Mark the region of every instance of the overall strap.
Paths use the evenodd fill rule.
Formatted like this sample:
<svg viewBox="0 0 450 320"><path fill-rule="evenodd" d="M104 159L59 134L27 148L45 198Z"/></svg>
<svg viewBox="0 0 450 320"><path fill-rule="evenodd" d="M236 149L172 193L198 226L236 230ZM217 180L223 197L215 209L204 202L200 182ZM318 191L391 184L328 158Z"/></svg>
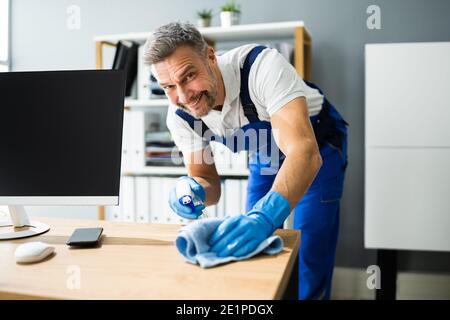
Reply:
<svg viewBox="0 0 450 320"><path fill-rule="evenodd" d="M183 110L179 108L175 111L176 114L188 123L188 124L195 133L200 134L200 133L195 130L195 123L196 121L200 121L201 123L201 137L203 137L206 131L209 130L209 129L205 123L200 119L198 119L194 117L190 114Z"/></svg>
<svg viewBox="0 0 450 320"><path fill-rule="evenodd" d="M260 52L267 47L261 45L253 48L248 54L240 71L241 79L240 94L240 98L243 106L244 114L247 118L250 123L258 122L260 121L257 114L256 108L249 95L248 82L249 75L251 66ZM194 130L195 126L194 125L196 121L201 121L201 135L202 137L209 128L202 120L194 117L182 109L178 108L175 112L178 116L185 120L194 132L199 133Z"/></svg>
<svg viewBox="0 0 450 320"><path fill-rule="evenodd" d="M244 114L250 123L260 122L256 108L253 102L250 97L248 85L250 69L256 58L263 50L268 47L262 45L258 45L251 50L247 55L245 60L243 66L240 71L240 98L243 108Z"/></svg>
<svg viewBox="0 0 450 320"><path fill-rule="evenodd" d="M342 151L342 143L344 135L343 130L338 128L348 124L334 108L334 106L328 101L320 88L316 85L308 81L304 80L306 84L310 87L318 90L323 96L323 101L322 108L319 113L315 116L310 119L315 119L312 121L312 125L316 138L319 147L321 147L327 142L334 146L338 148ZM332 112L334 116L331 114Z"/></svg>

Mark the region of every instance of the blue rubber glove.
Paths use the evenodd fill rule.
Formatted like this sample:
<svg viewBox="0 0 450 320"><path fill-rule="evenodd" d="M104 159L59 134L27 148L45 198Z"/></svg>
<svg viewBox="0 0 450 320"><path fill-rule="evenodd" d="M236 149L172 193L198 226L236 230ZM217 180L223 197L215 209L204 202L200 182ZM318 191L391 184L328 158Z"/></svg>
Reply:
<svg viewBox="0 0 450 320"><path fill-rule="evenodd" d="M284 221L289 215L291 210L288 202L282 195L276 192L269 192L255 204L252 210L247 213L234 216L228 218L221 223L210 237L209 243L211 247L210 251L216 252L219 257L231 256L241 257L246 255L255 250L262 241L266 239L278 228L282 225Z"/></svg>
<svg viewBox="0 0 450 320"><path fill-rule="evenodd" d="M202 214L202 210L205 209L204 200L205 202L205 191L203 187L192 177L185 176L178 179L177 185L181 181L187 181L193 193L197 200L201 200L201 204L194 207L194 206L183 205L178 198L176 192L176 184L171 190L169 196L169 205L174 212L180 216L187 219L196 219Z"/></svg>

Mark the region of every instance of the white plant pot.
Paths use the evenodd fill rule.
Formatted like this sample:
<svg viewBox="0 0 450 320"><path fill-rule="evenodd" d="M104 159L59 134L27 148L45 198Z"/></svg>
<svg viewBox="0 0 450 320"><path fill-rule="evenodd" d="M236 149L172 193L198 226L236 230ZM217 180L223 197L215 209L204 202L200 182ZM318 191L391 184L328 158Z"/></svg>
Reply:
<svg viewBox="0 0 450 320"><path fill-rule="evenodd" d="M228 27L230 26L239 24L240 14L241 13L231 12L221 12L220 14L221 26L224 27Z"/></svg>
<svg viewBox="0 0 450 320"><path fill-rule="evenodd" d="M197 22L198 27L202 28L205 27L209 27L211 24L211 19L198 19Z"/></svg>

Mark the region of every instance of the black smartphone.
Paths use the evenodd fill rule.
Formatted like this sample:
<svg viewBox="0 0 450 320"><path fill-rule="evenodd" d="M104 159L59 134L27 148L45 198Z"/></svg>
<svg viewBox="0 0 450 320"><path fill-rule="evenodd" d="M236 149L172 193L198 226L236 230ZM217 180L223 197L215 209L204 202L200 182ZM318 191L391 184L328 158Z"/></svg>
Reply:
<svg viewBox="0 0 450 320"><path fill-rule="evenodd" d="M70 237L67 242L67 245L72 246L79 246L81 247L94 246L98 245L103 231L103 228L99 227L101 228L77 228Z"/></svg>

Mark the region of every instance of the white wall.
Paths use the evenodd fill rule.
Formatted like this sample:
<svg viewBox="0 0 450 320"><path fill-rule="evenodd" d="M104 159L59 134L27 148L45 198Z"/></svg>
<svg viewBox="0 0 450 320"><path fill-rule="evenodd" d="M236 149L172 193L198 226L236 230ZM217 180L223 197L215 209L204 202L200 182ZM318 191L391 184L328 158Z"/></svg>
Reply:
<svg viewBox="0 0 450 320"><path fill-rule="evenodd" d="M376 0L381 9L381 30L370 30L366 27L367 7L375 2L371 0L241 0L242 14L241 23L252 23L297 20L304 20L312 36L313 50L313 80L319 84L349 123L349 164L345 184L344 197L342 202L340 236L338 245L337 265L353 267L366 267L375 261L374 252L363 248L364 192L364 43L419 41L449 41L450 20L448 16L450 0L435 0L431 2L426 0ZM70 68L94 68L94 44L92 40L93 35L151 30L164 23L175 20L188 20L195 22L195 10L212 7L216 12L223 1L197 0L172 0L168 1L144 0L12 0L12 70L28 70ZM400 264L407 269L449 271L450 255L436 254L409 253L403 255ZM66 10L72 3L81 7L81 30L69 30L66 25L67 15ZM75 215L81 214L78 208L66 208L65 212ZM218 15L213 17L213 25L218 25ZM60 214L58 209L53 209L51 213Z"/></svg>

